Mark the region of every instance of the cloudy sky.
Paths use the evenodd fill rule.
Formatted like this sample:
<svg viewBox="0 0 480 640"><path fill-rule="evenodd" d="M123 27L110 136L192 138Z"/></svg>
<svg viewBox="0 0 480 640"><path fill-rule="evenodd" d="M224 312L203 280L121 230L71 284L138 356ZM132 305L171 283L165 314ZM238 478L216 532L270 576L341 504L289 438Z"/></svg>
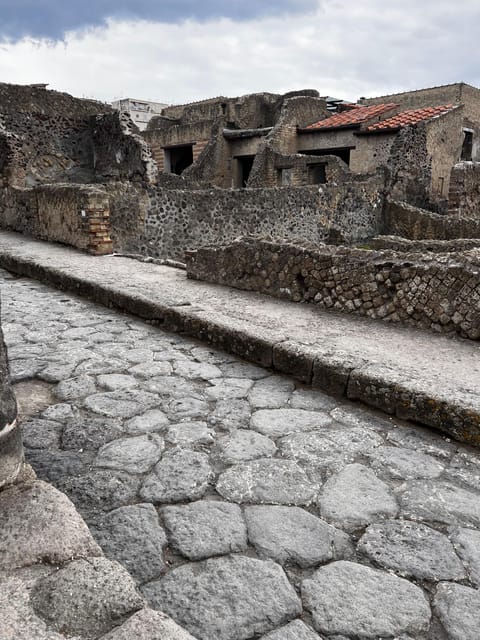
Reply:
<svg viewBox="0 0 480 640"><path fill-rule="evenodd" d="M480 30L480 0L474 0L262 0L0 0L0 81L15 83L48 82L51 88L106 101L126 96L176 103L220 95L234 96L257 91L283 92L303 88L316 88L322 93L349 99L460 81L480 86L478 42Z"/></svg>

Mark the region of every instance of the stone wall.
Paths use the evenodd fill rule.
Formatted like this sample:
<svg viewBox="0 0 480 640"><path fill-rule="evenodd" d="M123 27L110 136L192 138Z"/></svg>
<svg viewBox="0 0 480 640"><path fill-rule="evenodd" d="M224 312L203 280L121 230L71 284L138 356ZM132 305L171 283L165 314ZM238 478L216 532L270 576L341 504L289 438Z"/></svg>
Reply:
<svg viewBox="0 0 480 640"><path fill-rule="evenodd" d="M385 205L385 215L384 234L399 236L413 240L431 239L436 240L447 240L467 238L480 238L480 219L474 219L448 214L441 215L412 206L404 202L390 201Z"/></svg>
<svg viewBox="0 0 480 640"><path fill-rule="evenodd" d="M381 228L383 204L382 178L378 177L339 185L333 183L308 187L229 190L212 189L206 190L181 190L149 188L142 199L134 188L124 185L118 188L113 184L110 189L111 224L115 250L139 253L160 258L183 259L183 251L211 244L223 244L244 235L264 236L301 242L311 241L350 242L376 235ZM131 207L124 207L125 197L131 203Z"/></svg>
<svg viewBox="0 0 480 640"><path fill-rule="evenodd" d="M395 251L405 252L432 253L453 253L466 251L471 249L480 248L480 239L433 240L411 240L395 236L377 236L368 242L369 248L383 250L387 249Z"/></svg>
<svg viewBox="0 0 480 640"><path fill-rule="evenodd" d="M460 162L453 167L451 174L449 198L449 213L457 215L462 218L464 218L480 221L480 162Z"/></svg>
<svg viewBox="0 0 480 640"><path fill-rule="evenodd" d="M455 332L472 339L480 339L480 251L476 250L453 256L449 254L423 257L413 253L405 254L393 252L369 251L344 247L320 246L307 248L293 245L243 239L224 247L204 248L186 255L188 277L264 293L298 302L310 302L326 308L419 327L424 327L447 333Z"/></svg>
<svg viewBox="0 0 480 640"><path fill-rule="evenodd" d="M105 190L93 185L54 184L41 186L30 189L5 188L0 190L0 228L17 231L41 239L64 243L95 254L103 254L112 252L112 244L110 236L110 218L108 195Z"/></svg>

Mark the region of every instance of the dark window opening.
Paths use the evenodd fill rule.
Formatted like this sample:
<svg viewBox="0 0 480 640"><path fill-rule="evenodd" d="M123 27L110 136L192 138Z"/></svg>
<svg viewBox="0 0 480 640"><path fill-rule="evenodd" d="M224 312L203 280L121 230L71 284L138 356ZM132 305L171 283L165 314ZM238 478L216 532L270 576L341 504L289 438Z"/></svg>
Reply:
<svg viewBox="0 0 480 640"><path fill-rule="evenodd" d="M461 160L468 161L472 161L473 143L473 132L464 130L464 137L461 155Z"/></svg>
<svg viewBox="0 0 480 640"><path fill-rule="evenodd" d="M350 164L350 151L356 147L346 147L344 148L318 149L308 150L302 150L298 152L301 154L306 155L321 156L330 155L338 157L342 160L348 165Z"/></svg>
<svg viewBox="0 0 480 640"><path fill-rule="evenodd" d="M188 167L193 164L193 145L186 145L165 149L166 168L169 168L170 172L179 175Z"/></svg>
<svg viewBox="0 0 480 640"><path fill-rule="evenodd" d="M247 184L251 171L255 157L254 155L250 156L241 156L236 158L237 162L238 170L238 177L237 186L241 188L246 188Z"/></svg>
<svg viewBox="0 0 480 640"><path fill-rule="evenodd" d="M326 173L326 164L315 164L308 166L308 180L309 184L324 184L327 182Z"/></svg>

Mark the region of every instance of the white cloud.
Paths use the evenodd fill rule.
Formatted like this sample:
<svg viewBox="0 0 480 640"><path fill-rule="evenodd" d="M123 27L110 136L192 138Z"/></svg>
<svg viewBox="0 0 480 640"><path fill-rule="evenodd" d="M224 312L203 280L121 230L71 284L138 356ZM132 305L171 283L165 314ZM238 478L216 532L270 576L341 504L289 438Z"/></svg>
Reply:
<svg viewBox="0 0 480 640"><path fill-rule="evenodd" d="M0 81L16 83L49 82L50 87L77 95L109 100L123 95L178 103L222 94L231 96L257 91L282 92L298 88L316 88L322 93L353 99L411 88L418 88L462 80L479 86L480 70L476 61L477 34L480 21L480 6L477 0L463 0L461 7L445 0L396 0L389 2L378 0L331 0L320 3L317 13L284 17L272 17L240 22L225 18L202 22L190 20L175 25L142 21L109 21L106 27L68 33L63 42L32 41L27 39L0 46Z"/></svg>

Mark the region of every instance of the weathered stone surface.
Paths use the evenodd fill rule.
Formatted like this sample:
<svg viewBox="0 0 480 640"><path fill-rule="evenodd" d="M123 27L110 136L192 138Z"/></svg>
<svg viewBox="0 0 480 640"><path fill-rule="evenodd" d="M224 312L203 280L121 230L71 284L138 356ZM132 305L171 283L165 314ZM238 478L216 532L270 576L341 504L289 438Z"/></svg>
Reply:
<svg viewBox="0 0 480 640"><path fill-rule="evenodd" d="M444 481L435 481L429 480L423 481L415 480L406 482L399 490L399 497L402 513L405 517L429 522L480 527L480 498L477 494Z"/></svg>
<svg viewBox="0 0 480 640"><path fill-rule="evenodd" d="M191 420L204 420L208 417L210 410L208 403L202 400L190 397L182 397L176 398L174 397L163 402L161 406L173 423L188 419Z"/></svg>
<svg viewBox="0 0 480 640"><path fill-rule="evenodd" d="M480 531L464 528L458 528L451 533L451 539L458 554L467 568L467 572L471 582L476 586L480 588Z"/></svg>
<svg viewBox="0 0 480 640"><path fill-rule="evenodd" d="M311 431L329 426L334 422L326 413L307 411L300 409L262 409L253 413L251 420L251 428L263 434L272 438L276 438L297 432Z"/></svg>
<svg viewBox="0 0 480 640"><path fill-rule="evenodd" d="M479 491L480 491L480 456L466 451L458 452L453 458L446 472L447 476L453 480Z"/></svg>
<svg viewBox="0 0 480 640"><path fill-rule="evenodd" d="M143 608L144 601L135 588L135 584L130 576L118 563L102 558L91 558L87 560L75 560L51 575L39 580L36 584L32 593L32 601L35 611L54 628L70 635L79 634L89 637L101 635L121 623L125 616Z"/></svg>
<svg viewBox="0 0 480 640"><path fill-rule="evenodd" d="M133 375L121 374L114 373L112 374L103 374L99 375L97 379L99 384L103 387L110 391L114 391L118 389L126 389L135 387L138 383L137 379Z"/></svg>
<svg viewBox="0 0 480 640"><path fill-rule="evenodd" d="M208 380L220 377L222 376L222 371L216 366L211 364L195 362L193 361L184 360L175 362L174 367L175 374L187 379L199 379Z"/></svg>
<svg viewBox="0 0 480 640"><path fill-rule="evenodd" d="M360 540L358 546L358 550L365 554L375 563L387 569L391 569L407 576L411 576L421 580L439 581L444 580L462 580L465 576L465 569L456 554L452 545L446 536L424 525L406 521L391 521L380 524L371 525Z"/></svg>
<svg viewBox="0 0 480 640"><path fill-rule="evenodd" d="M269 557L281 564L292 562L304 568L310 567L336 559L345 558L352 554L353 550L349 537L345 533L334 528L315 516L298 507L270 506L253 506L245 508L245 515L248 531L248 536L260 557Z"/></svg>
<svg viewBox="0 0 480 640"><path fill-rule="evenodd" d="M214 451L214 456L224 464L235 464L259 458L263 458L273 456L277 450L275 443L269 438L251 430L243 429L239 429L217 440Z"/></svg>
<svg viewBox="0 0 480 640"><path fill-rule="evenodd" d="M144 500L156 503L167 502L177 502L185 500L195 500L200 498L204 495L213 476L208 460L208 456L202 453L176 448L165 453L162 459L155 467L154 471L148 475L139 493Z"/></svg>
<svg viewBox="0 0 480 640"><path fill-rule="evenodd" d="M150 361L138 364L130 368L129 371L132 375L147 379L158 376L169 376L172 372L172 365L168 362L155 362Z"/></svg>
<svg viewBox="0 0 480 640"><path fill-rule="evenodd" d="M480 591L456 584L448 583L442 583L438 585L433 604L435 612L439 617L448 634L449 640L478 640L480 625Z"/></svg>
<svg viewBox="0 0 480 640"><path fill-rule="evenodd" d="M42 413L42 417L51 420L62 422L66 420L75 418L77 413L74 408L70 404L66 403L57 403L59 404L52 405L45 409Z"/></svg>
<svg viewBox="0 0 480 640"><path fill-rule="evenodd" d="M232 378L245 378L253 380L257 380L266 377L270 374L266 370L253 364L246 362L232 362L224 364L220 367L224 376Z"/></svg>
<svg viewBox="0 0 480 640"><path fill-rule="evenodd" d="M209 429L206 422L200 421L185 421L169 427L165 434L165 438L168 443L179 446L200 445L208 445L213 444L214 440L213 430Z"/></svg>
<svg viewBox="0 0 480 640"><path fill-rule="evenodd" d="M422 453L399 447L382 446L375 450L370 454L373 470L387 477L402 479L429 478L436 478L443 472L444 466L437 460L431 456Z"/></svg>
<svg viewBox="0 0 480 640"><path fill-rule="evenodd" d="M248 402L244 399L237 399L226 400L222 399L217 401L214 412L209 415L208 420L211 424L225 431L231 431L235 429L248 428L251 415L251 408Z"/></svg>
<svg viewBox="0 0 480 640"><path fill-rule="evenodd" d="M165 526L168 532L170 544L183 555L192 560L200 560L211 556L243 551L247 548L247 534L244 520L240 508L236 505L224 502L201 500L188 505L163 507L162 512Z"/></svg>
<svg viewBox="0 0 480 640"><path fill-rule="evenodd" d="M420 427L408 428L397 426L387 433L388 440L396 445L429 455L438 457L442 459L450 459L457 447L443 436L435 432L430 432Z"/></svg>
<svg viewBox="0 0 480 640"><path fill-rule="evenodd" d="M386 484L377 478L371 470L361 464L353 464L347 466L340 472L332 477L326 482L320 495L319 501L322 517L347 531L352 531L365 525L387 518L396 516L398 511L398 505L394 496Z"/></svg>
<svg viewBox="0 0 480 640"><path fill-rule="evenodd" d="M342 634L364 638L391 637L406 633L417 634L427 629L430 621L430 608L422 590L405 580L358 564L346 561L339 561L318 569L311 577L302 582L302 597L304 604L312 613L314 626L320 633L333 634Z"/></svg>
<svg viewBox="0 0 480 640"><path fill-rule="evenodd" d="M146 433L154 432L163 430L170 422L164 412L159 409L151 409L142 414L134 417L125 423L125 432L130 435L140 435Z"/></svg>
<svg viewBox="0 0 480 640"><path fill-rule="evenodd" d="M98 517L89 523L91 531L107 557L122 564L133 577L140 583L146 582L159 577L165 566L162 555L162 551L167 541L164 531L160 525L157 512L152 504L139 504L121 507Z"/></svg>
<svg viewBox="0 0 480 640"><path fill-rule="evenodd" d="M328 411L334 408L338 403L332 397L325 394L318 390L304 389L298 389L293 392L290 399L290 407L297 409L312 410L310 411L319 410Z"/></svg>
<svg viewBox="0 0 480 640"><path fill-rule="evenodd" d="M100 549L93 539L87 527L68 498L50 485L37 480L31 485L15 485L0 492L0 569L10 569L27 566L41 562L62 563L74 558L100 555Z"/></svg>
<svg viewBox="0 0 480 640"><path fill-rule="evenodd" d="M22 423L23 439L25 446L29 448L36 448L40 449L49 448L58 448L62 431L62 425L54 421L37 418L33 418Z"/></svg>
<svg viewBox="0 0 480 640"><path fill-rule="evenodd" d="M234 378L221 378L223 379L213 381L216 383L212 386L207 388L205 392L206 396L209 400L217 400L225 398L245 398L248 394L249 390L254 382L248 379Z"/></svg>
<svg viewBox="0 0 480 640"><path fill-rule="evenodd" d="M278 376L271 376L255 383L248 395L248 399L252 407L256 409L271 409L283 407L287 404L292 393L295 387L294 383L289 379Z"/></svg>
<svg viewBox="0 0 480 640"><path fill-rule="evenodd" d="M221 474L217 482L216 489L224 498L240 503L253 503L307 505L312 503L318 491L318 486L311 482L303 470L294 461L277 459L260 459L253 461L236 465L228 469Z"/></svg>
<svg viewBox="0 0 480 640"><path fill-rule="evenodd" d="M140 391L131 391L126 390L119 391L100 393L88 396L84 401L85 407L97 413L111 417L128 418L138 415L158 404L158 399L153 394Z"/></svg>
<svg viewBox="0 0 480 640"><path fill-rule="evenodd" d="M94 394L96 390L95 380L92 376L86 375L80 375L80 376L59 382L55 389L55 394L61 401L72 402L90 395Z"/></svg>
<svg viewBox="0 0 480 640"><path fill-rule="evenodd" d="M32 449L26 451L26 458L28 462L33 468L40 479L51 482L57 486L65 477L86 473L91 465L94 453L90 452L86 452L78 453L74 451L64 451L53 449Z"/></svg>
<svg viewBox="0 0 480 640"><path fill-rule="evenodd" d="M201 640L243 640L272 629L287 622L301 613L301 603L281 568L274 563L241 556L229 556L181 566L173 570L161 580L145 586L142 590L152 606L165 612Z"/></svg>
<svg viewBox="0 0 480 640"><path fill-rule="evenodd" d="M263 636L260 640L319 640L319 635L313 631L313 630L300 620L296 620L284 626Z"/></svg>
<svg viewBox="0 0 480 640"><path fill-rule="evenodd" d="M106 418L93 415L68 421L64 426L61 439L61 445L62 449L71 450L97 450L107 443L119 439L126 434L121 422L117 419Z"/></svg>
<svg viewBox="0 0 480 640"><path fill-rule="evenodd" d="M194 640L193 636L176 624L171 618L160 612L154 611L148 608L144 608L131 616L126 622L100 638L99 640Z"/></svg>
<svg viewBox="0 0 480 640"><path fill-rule="evenodd" d="M103 446L99 451L95 461L95 466L100 467L122 470L129 473L144 473L150 469L160 458L165 445L163 438L155 434L149 434L145 435L137 436L115 440Z"/></svg>

